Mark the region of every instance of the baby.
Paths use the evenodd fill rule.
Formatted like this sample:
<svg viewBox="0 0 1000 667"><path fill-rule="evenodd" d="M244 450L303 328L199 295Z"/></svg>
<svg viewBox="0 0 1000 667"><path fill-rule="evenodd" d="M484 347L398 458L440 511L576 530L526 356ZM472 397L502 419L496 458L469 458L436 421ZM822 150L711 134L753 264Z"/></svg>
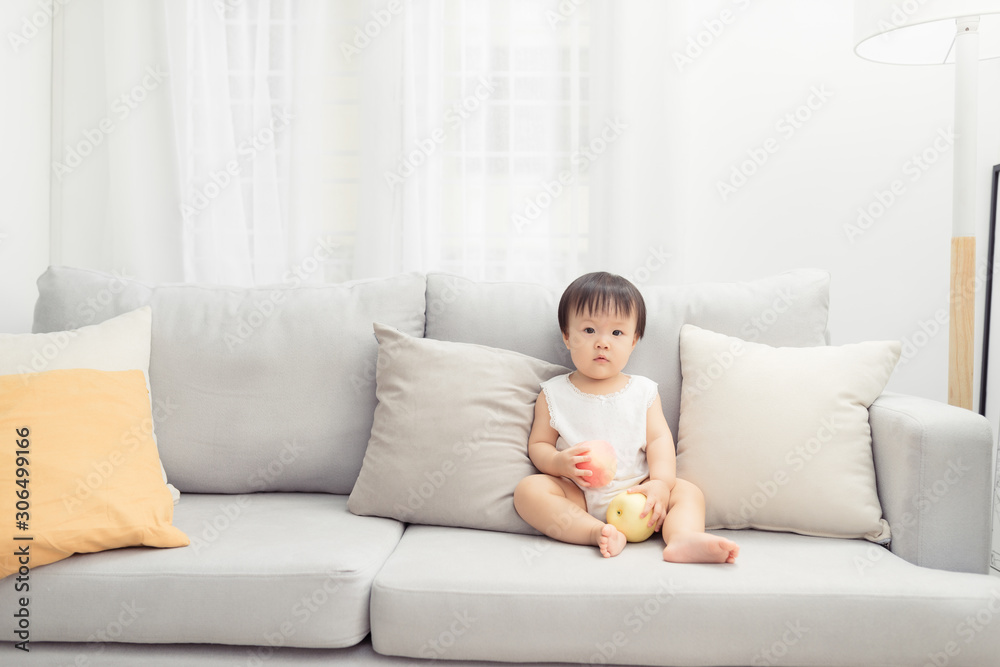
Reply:
<svg viewBox="0 0 1000 667"><path fill-rule="evenodd" d="M605 558L618 555L626 545L626 536L604 520L610 500L621 491L644 494L648 498L639 518L649 517L647 525L662 531L664 542L663 559L673 562L733 563L740 550L735 542L704 532L705 507L703 493L692 483L676 478L675 450L672 436L662 411L656 383L644 377L621 372L645 329L645 304L639 290L626 279L604 272L585 274L570 284L562 295L558 309L559 324L576 371L542 382L528 444L529 457L541 473L524 478L514 490L515 510L528 523L550 537L569 543L597 545ZM616 449L618 469L612 482L598 489L587 483L592 471L576 468L576 464L590 460L586 440L606 440Z"/></svg>

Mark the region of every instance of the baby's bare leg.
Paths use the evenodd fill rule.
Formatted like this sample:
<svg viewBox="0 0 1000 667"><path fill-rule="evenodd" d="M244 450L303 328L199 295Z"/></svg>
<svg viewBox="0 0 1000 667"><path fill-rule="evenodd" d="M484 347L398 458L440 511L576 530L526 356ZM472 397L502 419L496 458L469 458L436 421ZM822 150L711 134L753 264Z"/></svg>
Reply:
<svg viewBox="0 0 1000 667"><path fill-rule="evenodd" d="M670 497L667 514L662 527L663 538L666 544L663 554L664 560L673 562L734 563L739 551L737 544L720 536L705 533L705 507L704 496L699 488L686 480L677 479Z"/></svg>
<svg viewBox="0 0 1000 667"><path fill-rule="evenodd" d="M550 537L567 543L598 546L605 557L615 556L623 550L626 542L625 536L613 526L603 523L588 513L583 492L570 481L544 474L536 474L525 478L519 483L514 492L515 509L528 524Z"/></svg>

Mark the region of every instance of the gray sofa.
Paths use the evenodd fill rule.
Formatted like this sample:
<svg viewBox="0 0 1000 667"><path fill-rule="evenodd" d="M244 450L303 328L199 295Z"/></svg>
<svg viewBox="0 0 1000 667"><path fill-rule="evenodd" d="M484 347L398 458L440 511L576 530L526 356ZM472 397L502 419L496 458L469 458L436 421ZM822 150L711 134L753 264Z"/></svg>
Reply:
<svg viewBox="0 0 1000 667"><path fill-rule="evenodd" d="M346 500L360 469L374 416L377 343L371 324L380 321L411 335L506 348L568 367L555 316L560 291L529 284L477 283L442 274L410 274L343 285L244 289L183 285L154 286L91 271L55 267L40 276L34 331L75 329L150 304L154 316L149 376L154 399L168 399L177 408L156 426L162 463L181 495L173 521L192 538L192 546L174 549L130 548L72 557L32 571L31 653L0 647L2 665L230 665L409 664L428 660L659 665L1000 665L1000 581L987 573L992 437L987 421L975 414L920 398L884 394L869 409L879 496L893 535L889 550L871 542L749 530L727 531L743 548L735 566L664 564L658 538L628 547L621 556L605 561L591 548L562 544L541 536L417 524L349 513ZM775 346L827 344L828 274L805 269L747 283L643 288L650 314L646 334L626 370L657 380L667 419L677 436L680 388L678 333L684 322ZM10 581L0 581L0 617L10 620L17 601Z"/></svg>

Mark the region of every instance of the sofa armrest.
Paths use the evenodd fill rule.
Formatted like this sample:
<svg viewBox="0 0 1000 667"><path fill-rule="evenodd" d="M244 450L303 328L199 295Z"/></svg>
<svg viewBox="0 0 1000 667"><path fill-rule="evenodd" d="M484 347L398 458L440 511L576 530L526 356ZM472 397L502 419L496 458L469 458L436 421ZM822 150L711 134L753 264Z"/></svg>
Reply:
<svg viewBox="0 0 1000 667"><path fill-rule="evenodd" d="M991 522L991 479L993 439L989 422L977 413L923 398L887 393L875 400L869 411L878 492L884 516L891 526L891 552L916 565L947 570L980 573L987 573Z"/></svg>

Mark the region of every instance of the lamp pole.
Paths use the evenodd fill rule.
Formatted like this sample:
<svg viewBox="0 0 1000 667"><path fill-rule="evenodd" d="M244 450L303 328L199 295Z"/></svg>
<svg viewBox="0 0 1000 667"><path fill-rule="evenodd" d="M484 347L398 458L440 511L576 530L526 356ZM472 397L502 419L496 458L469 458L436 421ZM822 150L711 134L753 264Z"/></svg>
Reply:
<svg viewBox="0 0 1000 667"><path fill-rule="evenodd" d="M958 18L956 22L955 53L955 93L954 124L955 142L953 174L953 207L949 304L949 370L948 403L972 410L976 295L975 274L975 227L978 112L979 16Z"/></svg>

